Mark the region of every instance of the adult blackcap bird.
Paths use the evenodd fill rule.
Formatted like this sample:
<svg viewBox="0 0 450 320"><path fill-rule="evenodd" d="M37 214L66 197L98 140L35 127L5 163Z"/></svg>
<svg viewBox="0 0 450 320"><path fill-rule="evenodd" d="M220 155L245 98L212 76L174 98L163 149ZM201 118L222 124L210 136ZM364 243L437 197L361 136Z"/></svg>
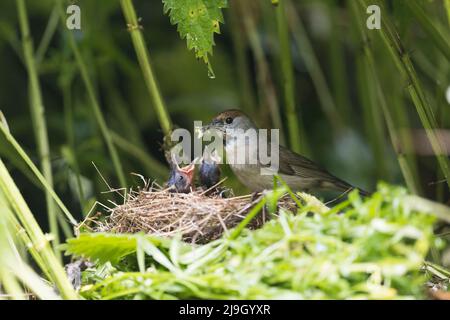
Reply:
<svg viewBox="0 0 450 320"><path fill-rule="evenodd" d="M244 140L238 136L247 130L252 129L257 131L258 129L251 119L241 111L237 110L228 110L217 115L210 124L202 128L203 132L210 129L218 130L223 136L225 145L225 151L227 158L234 157L240 153L245 152L244 159L252 158L256 159L255 163L247 162L242 163L228 162L232 170L240 181L251 190L255 192L273 188L273 174L278 174L292 189L306 191L313 189L326 190L333 190L342 192L346 192L356 188L355 187L331 174L326 170L307 158L292 151L283 146L279 146L279 152L278 171L271 174L261 174L261 169L270 167L261 163L259 155L259 139L258 135L248 135ZM270 140L267 144L267 150L271 150ZM367 192L359 190L362 195L367 195Z"/></svg>
<svg viewBox="0 0 450 320"><path fill-rule="evenodd" d="M166 185L170 188L169 191L174 192L184 193L188 193L192 191L193 184L194 180L195 166L195 161L194 161L186 167L180 168L173 156L172 158L171 169L169 179Z"/></svg>
<svg viewBox="0 0 450 320"><path fill-rule="evenodd" d="M217 154L216 149L212 153L208 152L205 152L205 156L202 159L199 169L199 177L201 185L206 187L208 189L212 187L218 183L220 179L221 174L219 165L220 159Z"/></svg>

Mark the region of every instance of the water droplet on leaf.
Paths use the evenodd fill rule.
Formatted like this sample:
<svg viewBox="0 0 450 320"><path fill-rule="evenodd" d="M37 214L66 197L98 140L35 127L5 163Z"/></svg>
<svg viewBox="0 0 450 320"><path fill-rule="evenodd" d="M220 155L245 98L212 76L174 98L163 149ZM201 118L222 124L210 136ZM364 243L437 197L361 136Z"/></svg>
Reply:
<svg viewBox="0 0 450 320"><path fill-rule="evenodd" d="M215 79L215 75L213 71L212 70L208 70L208 77L211 79Z"/></svg>
<svg viewBox="0 0 450 320"><path fill-rule="evenodd" d="M211 65L209 61L205 62L207 63L208 69L208 77L211 79L215 79L215 77L216 77Z"/></svg>

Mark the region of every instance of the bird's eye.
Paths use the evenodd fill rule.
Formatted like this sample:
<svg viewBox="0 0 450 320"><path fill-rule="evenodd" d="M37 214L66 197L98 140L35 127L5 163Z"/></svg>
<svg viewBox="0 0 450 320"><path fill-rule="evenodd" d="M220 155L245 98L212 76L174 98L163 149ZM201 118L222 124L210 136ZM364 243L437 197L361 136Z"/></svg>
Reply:
<svg viewBox="0 0 450 320"><path fill-rule="evenodd" d="M178 181L181 181L179 182L183 181L184 177L183 179L183 176L180 175L178 178Z"/></svg>
<svg viewBox="0 0 450 320"><path fill-rule="evenodd" d="M233 122L233 118L229 117L228 118L227 117L225 121L227 124L231 124Z"/></svg>

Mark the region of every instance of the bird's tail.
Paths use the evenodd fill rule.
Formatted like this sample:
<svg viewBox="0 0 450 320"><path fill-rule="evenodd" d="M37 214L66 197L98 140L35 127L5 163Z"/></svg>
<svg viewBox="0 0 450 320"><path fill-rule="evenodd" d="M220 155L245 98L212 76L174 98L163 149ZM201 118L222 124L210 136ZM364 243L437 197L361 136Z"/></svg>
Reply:
<svg viewBox="0 0 450 320"><path fill-rule="evenodd" d="M372 194L360 188L354 186L336 177L333 178L335 178L332 182L334 189L347 193L356 189L357 191L358 189L359 194L365 197L368 197Z"/></svg>

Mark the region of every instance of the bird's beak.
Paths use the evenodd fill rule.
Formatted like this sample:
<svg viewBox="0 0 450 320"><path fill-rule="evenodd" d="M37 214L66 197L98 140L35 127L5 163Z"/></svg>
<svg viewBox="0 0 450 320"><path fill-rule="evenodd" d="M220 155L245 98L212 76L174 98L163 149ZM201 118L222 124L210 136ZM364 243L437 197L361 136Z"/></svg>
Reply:
<svg viewBox="0 0 450 320"><path fill-rule="evenodd" d="M224 134L223 125L221 121L219 120L214 119L213 121L206 125L198 128L196 129L199 138L201 138L207 130L216 130Z"/></svg>
<svg viewBox="0 0 450 320"><path fill-rule="evenodd" d="M180 171L184 173L189 179L189 181L192 181L194 176L195 170L195 165L196 161L195 159L192 163L187 166L180 169Z"/></svg>

